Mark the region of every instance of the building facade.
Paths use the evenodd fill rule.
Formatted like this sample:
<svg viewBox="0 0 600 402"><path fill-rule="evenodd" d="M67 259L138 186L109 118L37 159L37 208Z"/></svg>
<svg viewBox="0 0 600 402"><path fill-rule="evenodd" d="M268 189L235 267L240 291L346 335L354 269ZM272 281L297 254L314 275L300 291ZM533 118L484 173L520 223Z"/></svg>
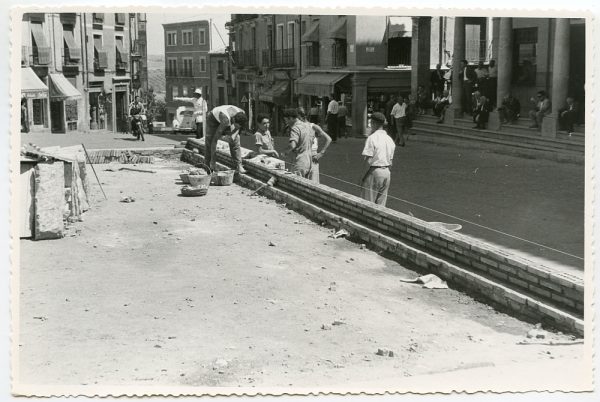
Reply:
<svg viewBox="0 0 600 402"><path fill-rule="evenodd" d="M227 104L230 104L230 99L232 92L231 81L230 56L225 48L212 51L209 52L209 66L208 66L210 78L209 83L207 104L209 108Z"/></svg>
<svg viewBox="0 0 600 402"><path fill-rule="evenodd" d="M209 66L210 36L210 22L206 20L163 24L165 43L165 65L166 89L167 121L172 122L178 107L191 105L183 101L173 100L177 97L191 97L196 89L201 89L204 96L210 101L209 88L211 84Z"/></svg>
<svg viewBox="0 0 600 402"><path fill-rule="evenodd" d="M49 131L55 133L63 133L73 131L106 130L116 132L128 132L128 107L131 97L131 40L132 34L139 35L137 26L132 26L132 20L145 22L145 18L136 14L94 13L25 13L22 19L22 93L27 105L29 126L33 131ZM40 91L30 91L36 85L40 87ZM46 88L46 96L40 83ZM35 76L40 80L35 83Z"/></svg>

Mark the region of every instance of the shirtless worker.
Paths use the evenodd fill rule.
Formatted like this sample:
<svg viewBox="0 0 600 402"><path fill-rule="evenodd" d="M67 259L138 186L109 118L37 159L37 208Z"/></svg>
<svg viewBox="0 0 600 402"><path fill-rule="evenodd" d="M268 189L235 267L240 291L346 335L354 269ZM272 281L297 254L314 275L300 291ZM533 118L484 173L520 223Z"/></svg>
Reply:
<svg viewBox="0 0 600 402"><path fill-rule="evenodd" d="M244 111L236 106L232 105L222 105L214 108L208 113L206 121L205 158L205 163L210 167L212 171L216 171L216 152L218 140L223 136L225 136L224 140L228 142L231 156L234 161L237 173L245 173L246 171L242 165L242 161L240 145L240 130L247 125L248 119Z"/></svg>

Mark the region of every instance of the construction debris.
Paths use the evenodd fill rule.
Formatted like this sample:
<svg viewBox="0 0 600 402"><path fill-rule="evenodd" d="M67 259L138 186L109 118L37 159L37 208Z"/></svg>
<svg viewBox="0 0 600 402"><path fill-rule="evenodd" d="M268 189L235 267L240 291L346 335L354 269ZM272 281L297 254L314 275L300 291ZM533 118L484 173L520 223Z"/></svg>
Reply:
<svg viewBox="0 0 600 402"><path fill-rule="evenodd" d="M440 278L433 274L429 274L427 275L421 276L415 279L411 279L401 278L400 281L410 283L418 283L423 284L423 288L432 289L448 289L447 283Z"/></svg>
<svg viewBox="0 0 600 402"><path fill-rule="evenodd" d="M328 237L331 237L335 239L342 237L346 237L349 236L350 233L346 230L345 229L341 229L339 230L333 234L332 234Z"/></svg>

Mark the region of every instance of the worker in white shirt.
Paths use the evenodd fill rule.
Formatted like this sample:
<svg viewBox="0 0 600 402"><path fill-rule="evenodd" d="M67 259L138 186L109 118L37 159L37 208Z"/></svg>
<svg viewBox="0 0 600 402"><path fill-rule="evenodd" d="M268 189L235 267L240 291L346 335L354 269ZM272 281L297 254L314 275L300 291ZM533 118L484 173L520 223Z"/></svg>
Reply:
<svg viewBox="0 0 600 402"><path fill-rule="evenodd" d="M327 119L326 117L327 125L327 129L328 133L331 137L334 144L337 140L338 130L338 117L339 105L335 98L333 93L330 98L331 99L328 105L327 110Z"/></svg>
<svg viewBox="0 0 600 402"><path fill-rule="evenodd" d="M242 165L242 161L240 145L240 139L241 129L247 126L248 119L244 111L238 107L233 105L222 105L214 108L207 114L206 123L205 156L205 162L214 172L216 169L216 153L218 140L224 135L224 140L228 142L230 150L230 154L236 165L236 169L238 173L244 173L246 172Z"/></svg>
<svg viewBox="0 0 600 402"><path fill-rule="evenodd" d="M194 92L193 97L174 97L173 100L189 102L193 103L194 109L194 115L196 126L196 138L199 139L203 137L203 126L204 118L207 113L207 105L206 100L202 97L202 93L201 89L196 89Z"/></svg>
<svg viewBox="0 0 600 402"><path fill-rule="evenodd" d="M374 112L371 117L371 128L372 132L366 140L362 154L364 158L363 163L363 173L360 183L362 190L362 198L380 205L385 206L387 199L388 190L390 186L391 174L390 170L395 150L395 146L394 142L383 128L386 120L384 115L379 112Z"/></svg>

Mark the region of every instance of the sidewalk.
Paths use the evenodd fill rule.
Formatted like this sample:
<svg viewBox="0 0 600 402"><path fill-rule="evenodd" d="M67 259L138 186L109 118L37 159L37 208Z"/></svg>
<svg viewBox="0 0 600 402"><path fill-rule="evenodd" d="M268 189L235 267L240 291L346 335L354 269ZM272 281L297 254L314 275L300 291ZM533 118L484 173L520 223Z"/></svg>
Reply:
<svg viewBox="0 0 600 402"><path fill-rule="evenodd" d="M487 379L505 373L500 368L515 364L532 365L540 369L559 361L563 370L584 379L583 346L517 345L534 326L500 313L453 289L431 290L398 280L419 276L395 262L347 240L327 237L333 232L266 198L249 196L250 191L238 186L211 187L207 196L196 198L180 197L177 176L184 165L176 161L155 165L156 174L127 171L106 171L106 165L95 165L109 200L104 199L94 182L92 208L64 239L53 241L20 241L21 263L19 287L12 292L20 297L20 336L14 339L21 368L13 381L43 388L45 384L67 383L84 392L95 386L187 386L208 392L222 386L238 392L258 392L272 386L287 390L326 390L336 386L396 389L411 385L410 377L485 367ZM500 391L527 380L531 389L548 386L537 369L503 382ZM379 347L394 351L393 358L375 355ZM136 198L134 203L118 202L124 196ZM572 385L557 382L556 389L568 389ZM430 392L443 385L431 382Z"/></svg>

